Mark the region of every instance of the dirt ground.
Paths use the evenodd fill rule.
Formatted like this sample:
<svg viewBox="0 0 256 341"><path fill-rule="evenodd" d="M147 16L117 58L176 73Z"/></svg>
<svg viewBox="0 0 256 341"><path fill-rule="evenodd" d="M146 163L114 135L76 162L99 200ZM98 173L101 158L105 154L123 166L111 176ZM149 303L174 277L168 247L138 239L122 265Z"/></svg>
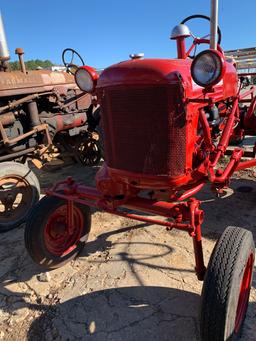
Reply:
<svg viewBox="0 0 256 341"><path fill-rule="evenodd" d="M199 340L198 313L202 283L197 281L194 271L194 258L191 239L186 232L173 231L168 232L162 227L137 222L99 212L94 212L90 238L80 257L60 269L44 273L41 268L33 263L25 250L23 238L24 230L23 226L0 236L0 340L28 340L32 341L43 340L72 340L123 341L146 340L150 341L179 340ZM206 213L203 228L205 259L207 263L216 240L227 226L239 226L251 230L256 242L256 185L254 173L251 169L232 179L232 188L237 190L223 198L215 198L207 187L199 195ZM53 172L38 172L42 188L49 186L57 180L71 174L77 179L92 185L94 174L97 168L86 168L76 165L72 165ZM256 276L255 274L247 314L241 340L248 341L256 341Z"/></svg>

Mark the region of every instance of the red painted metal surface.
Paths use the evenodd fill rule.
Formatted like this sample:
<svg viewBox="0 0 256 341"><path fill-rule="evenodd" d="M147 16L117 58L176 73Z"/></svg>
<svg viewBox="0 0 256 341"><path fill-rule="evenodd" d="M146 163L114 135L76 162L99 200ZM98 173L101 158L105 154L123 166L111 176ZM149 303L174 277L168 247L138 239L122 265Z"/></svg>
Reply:
<svg viewBox="0 0 256 341"><path fill-rule="evenodd" d="M240 293L237 308L235 322L235 332L238 333L240 329L242 323L246 312L249 298L251 284L253 271L254 263L254 259L253 254L250 254L245 268L241 285L240 289Z"/></svg>
<svg viewBox="0 0 256 341"><path fill-rule="evenodd" d="M202 281L205 271L202 246L201 226L204 216L199 200L192 198L207 182L211 183L214 191L220 192L227 186L234 171L256 165L256 160L241 162L243 151L240 147L235 149L225 167L219 167L218 162L225 155L232 136L242 136L246 130L242 125L246 120L250 123L254 115L254 103L246 114L250 116L242 117L239 104L249 96L254 101L253 88L242 94L238 88L238 76L233 62L227 61L220 46L216 53L221 56L223 66L220 81L209 88L204 88L196 84L191 78L191 60L186 58L191 49L186 52L184 40L177 41L179 59L135 59L119 63L106 68L99 77L96 90L98 101L101 106L104 131L104 142L106 161L96 175L96 189L76 183L71 179L58 184L47 193L68 200L67 219L72 227L74 222L72 217L74 210L73 202L100 208L109 213L153 224L163 225L169 230L174 228L186 231L193 239L197 277ZM248 286L249 274L244 277L240 301L244 303L243 294ZM214 119L209 116L218 111L218 130L214 125ZM195 39L192 47L210 41L205 39ZM237 315L243 314L243 303L240 303ZM145 214L152 214L163 217L161 219L145 216Z"/></svg>
<svg viewBox="0 0 256 341"><path fill-rule="evenodd" d="M204 114L200 113L200 109L207 105L211 105L216 102L237 95L237 77L234 66L223 58L223 72L221 81L211 91L207 91L193 82L190 72L191 61L187 59L169 60L156 59L132 60L113 65L103 71L97 85L97 92L102 111L105 140L107 170L105 179L98 178L98 189L104 187L105 193L107 188L106 182L124 183L132 187L141 188L178 189L189 183L197 183L199 178L207 175L207 164L202 162L199 168L193 168L195 146L197 138L197 132L198 120L202 123L208 149L214 148L211 141L209 125ZM232 113L227 127L224 132L216 160L224 153L236 116ZM217 53L221 54L222 51L220 47ZM207 40L200 40L200 42L207 42Z"/></svg>
<svg viewBox="0 0 256 341"><path fill-rule="evenodd" d="M250 160L241 162L237 165L235 170L238 171L244 169L250 168L256 166L256 159L254 159Z"/></svg>
<svg viewBox="0 0 256 341"><path fill-rule="evenodd" d="M97 81L99 77L98 73L96 71L93 67L86 65L79 67L76 72L75 75L75 81L76 79L76 75L78 70L81 69L86 70L91 77L92 80L94 85L93 88L93 90L89 93L93 93L92 94L96 91L95 90L97 83Z"/></svg>
<svg viewBox="0 0 256 341"><path fill-rule="evenodd" d="M91 76L94 81L97 81L99 77L98 73L96 71L93 67L86 65L79 67L79 69L83 69L87 71Z"/></svg>
<svg viewBox="0 0 256 341"><path fill-rule="evenodd" d="M51 214L48 218L44 232L44 243L47 250L51 253L57 256L64 256L71 252L76 247L78 242L82 235L83 227L84 223L83 216L78 208L70 206L70 201L68 201L68 205L62 205Z"/></svg>
<svg viewBox="0 0 256 341"><path fill-rule="evenodd" d="M198 200L193 198L187 201L170 202L144 198L135 195L125 200L122 197L110 198L105 197L102 192L98 191L94 188L75 183L70 177L66 181L62 181L56 184L51 190L47 191L46 195L53 195L67 200L66 215L67 229L72 231L72 226L77 226L76 214L74 214L75 206L71 204L74 202L102 209L106 212L120 216L152 224L164 226L170 231L174 228L188 232L193 239L194 251L195 251L196 271L198 279L202 280L205 272L205 267L203 257L201 231L201 225L203 221L203 211L199 208L200 204ZM142 215L144 214L152 214L164 217L169 219L157 219ZM49 243L53 251L58 252L58 246L54 244L55 240ZM55 226L56 221L54 216L53 223L49 226ZM130 210L141 212L139 214L131 213ZM122 210L127 208L129 211Z"/></svg>
<svg viewBox="0 0 256 341"><path fill-rule="evenodd" d="M177 55L178 59L185 59L186 57L186 49L185 38L183 37L179 37L181 38L176 39L177 45Z"/></svg>
<svg viewBox="0 0 256 341"><path fill-rule="evenodd" d="M56 132L57 132L70 129L75 127L79 127L85 124L87 119L86 111L81 113L65 114L62 113L51 118L47 118L47 122L50 126L52 122L52 124L56 127Z"/></svg>

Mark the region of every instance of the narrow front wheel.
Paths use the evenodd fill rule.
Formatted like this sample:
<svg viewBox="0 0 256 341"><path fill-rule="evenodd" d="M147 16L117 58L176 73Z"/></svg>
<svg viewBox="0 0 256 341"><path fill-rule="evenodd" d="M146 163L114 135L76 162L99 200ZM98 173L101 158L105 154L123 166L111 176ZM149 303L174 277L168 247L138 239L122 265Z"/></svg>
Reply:
<svg viewBox="0 0 256 341"><path fill-rule="evenodd" d="M73 220L72 225L68 224L67 201L56 197L45 197L37 203L33 209L25 228L25 246L32 259L38 264L47 269L57 268L63 265L78 255L78 254L83 248L88 238L91 226L91 217L90 208L87 206L75 203L73 207Z"/></svg>

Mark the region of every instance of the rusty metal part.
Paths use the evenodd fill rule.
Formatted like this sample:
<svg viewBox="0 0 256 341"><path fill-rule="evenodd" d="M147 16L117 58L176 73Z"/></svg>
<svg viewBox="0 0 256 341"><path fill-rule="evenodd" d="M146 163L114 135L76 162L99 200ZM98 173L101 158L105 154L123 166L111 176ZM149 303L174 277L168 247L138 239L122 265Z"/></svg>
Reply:
<svg viewBox="0 0 256 341"><path fill-rule="evenodd" d="M36 156L40 158L44 156L45 154L49 149L51 145L46 145L48 146L43 145L39 145L37 150L35 147L27 148L24 150L23 150L13 153L1 156L0 157L0 162L17 159L18 158L31 153L34 153L34 156ZM38 169L39 168L43 167L39 164L41 163L42 164L40 160L34 158L32 161ZM34 163L33 161L34 159Z"/></svg>
<svg viewBox="0 0 256 341"><path fill-rule="evenodd" d="M31 205L32 195L32 191L31 187L27 181L23 177L16 175L11 175L10 175L0 178L0 223L6 223L15 220L19 219L28 209Z"/></svg>
<svg viewBox="0 0 256 341"><path fill-rule="evenodd" d="M1 122L3 126L13 124L15 121L15 115L11 112L7 112L9 113L1 114L0 117L0 122Z"/></svg>
<svg viewBox="0 0 256 341"><path fill-rule="evenodd" d="M40 96L44 96L49 95L49 101L52 102L56 102L59 106L62 110L63 109L77 102L80 102L80 109L83 109L88 107L91 102L91 98L90 95L82 93L79 94L73 99L63 105L61 101L61 97L57 89L53 89L53 91L49 91L41 93L37 93L26 96L18 100L14 100L14 101L8 103L7 105L0 107L0 113L6 111L4 110L9 110L19 106L27 102L29 103L35 99L39 98ZM36 110L38 114L38 108L35 108L35 104L32 104L30 109L32 109L32 115L35 114L35 110ZM38 121L39 123L39 119L38 117Z"/></svg>
<svg viewBox="0 0 256 341"><path fill-rule="evenodd" d="M34 165L36 168L41 169L43 166L43 164L40 160L33 158L31 161Z"/></svg>
<svg viewBox="0 0 256 341"><path fill-rule="evenodd" d="M52 141L49 133L48 124L41 124L37 126L36 125L33 129L26 133L12 139L9 139L3 126L0 120L0 132L2 135L3 142L5 145L9 145L14 144L32 135L42 131L45 131L46 133L48 145L52 145Z"/></svg>
<svg viewBox="0 0 256 341"><path fill-rule="evenodd" d="M63 109L77 102L78 101L82 101L82 99L83 99L90 96L88 93L81 93L77 95L75 99L68 101L64 104L59 106L61 107L59 108Z"/></svg>
<svg viewBox="0 0 256 341"><path fill-rule="evenodd" d="M64 72L55 72L48 70L36 70L34 71L27 71L26 74L20 71L4 72L1 74L0 81L0 97L6 97L10 96L32 94L50 91L56 89L62 94L67 94L67 90L74 89L74 90L78 89L73 76Z"/></svg>
<svg viewBox="0 0 256 341"><path fill-rule="evenodd" d="M44 145L39 145L39 149L37 149L37 155L40 157L52 148L52 144L47 144L46 146Z"/></svg>
<svg viewBox="0 0 256 341"><path fill-rule="evenodd" d="M92 96L89 94L84 94L84 96L80 97L77 102L76 105L77 105L77 109L79 110L83 110L87 108L91 105L92 101ZM79 95L81 91L80 88L79 90L75 90L76 95Z"/></svg>
<svg viewBox="0 0 256 341"><path fill-rule="evenodd" d="M32 101L28 103L28 110L30 117L31 122L31 126L34 127L40 125L39 115L37 103L36 101Z"/></svg>
<svg viewBox="0 0 256 341"><path fill-rule="evenodd" d="M8 161L9 160L13 160L22 156L26 155L35 151L35 149L33 146L32 148L28 148L24 150L14 153L9 154L2 156L0 156L0 162Z"/></svg>
<svg viewBox="0 0 256 341"><path fill-rule="evenodd" d="M1 113L8 109L12 109L27 102L29 102L40 97L40 96L49 95L54 96L58 98L59 97L57 93L53 92L44 92L44 93L37 94L39 93L29 95L18 100L15 100L11 102L4 106L0 107L0 113Z"/></svg>
<svg viewBox="0 0 256 341"><path fill-rule="evenodd" d="M21 48L16 48L15 50L15 54L18 54L19 60L21 70L25 75L26 73L26 68L25 63L23 58L24 50Z"/></svg>
<svg viewBox="0 0 256 341"><path fill-rule="evenodd" d="M24 103L37 98L39 97L39 94L33 94L22 98L18 100L15 100L2 107L0 107L0 113L6 111L4 110L12 109Z"/></svg>
<svg viewBox="0 0 256 341"><path fill-rule="evenodd" d="M41 113L40 119L42 123L49 125L50 129L50 131L54 134L60 131L66 130L74 128L82 127L86 124L87 116L86 112L81 112L79 113L72 113L62 114L60 113L52 116L47 116L47 113Z"/></svg>

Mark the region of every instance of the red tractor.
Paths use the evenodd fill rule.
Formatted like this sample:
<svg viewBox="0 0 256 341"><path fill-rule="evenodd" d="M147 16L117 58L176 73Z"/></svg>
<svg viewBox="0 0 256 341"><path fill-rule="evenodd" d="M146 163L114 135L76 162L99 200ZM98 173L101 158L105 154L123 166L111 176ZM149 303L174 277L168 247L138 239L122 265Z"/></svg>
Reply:
<svg viewBox="0 0 256 341"><path fill-rule="evenodd" d="M167 230L177 229L185 231L192 237L195 256L195 270L199 280L204 280L200 318L202 340L233 340L238 336L246 313L252 280L255 252L255 247L251 231L236 227L228 227L217 242L206 270L203 257L201 230L204 214L199 201L194 196L207 183L211 183L214 192L221 193L229 184L232 173L256 165L255 152L250 161L241 161L245 150L235 147L226 165L221 168L218 163L225 154L230 143L241 139L247 134L256 135L256 100L254 87L241 93L242 84L239 80L234 62L225 58L224 52L220 46L221 34L218 28L218 44L214 34L211 39L195 38L191 47L186 51L185 40L191 34L185 23L191 19L206 17L196 15L185 19L173 29L171 38L177 42L178 59L144 59L139 55L132 55L131 59L106 68L99 77L91 67L83 66L76 71L75 79L80 89L96 95L100 105L104 134L105 162L96 175L96 189L77 183L71 178L56 184L36 206L26 226L25 239L27 250L35 262L48 269L57 268L76 256L86 242L90 229L91 217L89 207L96 207L110 213L144 222L166 226ZM191 52L200 44L212 45L190 59ZM148 213L163 217L163 219L152 218Z"/></svg>

